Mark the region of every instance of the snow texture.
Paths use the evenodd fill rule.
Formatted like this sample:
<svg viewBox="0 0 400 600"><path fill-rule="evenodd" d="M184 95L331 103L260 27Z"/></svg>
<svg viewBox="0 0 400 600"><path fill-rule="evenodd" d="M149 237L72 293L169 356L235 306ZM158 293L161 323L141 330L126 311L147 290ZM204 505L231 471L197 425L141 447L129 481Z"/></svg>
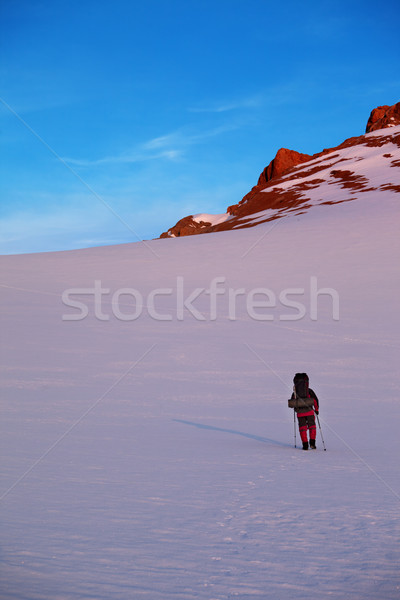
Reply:
<svg viewBox="0 0 400 600"><path fill-rule="evenodd" d="M225 222L231 219L231 216L226 213L220 214L213 214L201 213L193 216L193 221L200 223L201 222L207 222L211 224L212 225L217 225L221 223Z"/></svg>
<svg viewBox="0 0 400 600"><path fill-rule="evenodd" d="M77 251L1 257L2 354L1 469L1 600L123 600L127 598L157 600L293 600L332 598L336 600L397 600L400 595L400 489L398 471L400 416L398 376L399 204L395 193L388 190L349 203L315 207L308 213L237 231ZM294 445L293 412L286 406L296 371L306 371L321 403L320 418L326 453L318 430L317 451L304 452ZM94 297L81 293L79 300L88 304L89 316L79 321L63 320L62 315L76 315L80 310L63 305L62 294L68 288L93 288L95 280L110 291L102 297L101 313L94 317ZM319 294L317 320L310 318L310 278L316 278L319 290L333 288L340 298L340 320L332 318L333 296ZM268 288L275 296L275 306L253 306L253 319L244 300L255 288ZM288 298L304 303L307 312L301 320L287 319L299 312L279 302L281 291L300 288ZM216 277L221 278L214 307L207 293ZM122 287L139 291L144 306L137 306L138 295L115 295ZM157 287L165 291L152 299L161 320L152 318L151 292ZM238 291L234 316L229 311L229 289ZM112 313L130 315L140 307L136 320L120 320Z"/></svg>

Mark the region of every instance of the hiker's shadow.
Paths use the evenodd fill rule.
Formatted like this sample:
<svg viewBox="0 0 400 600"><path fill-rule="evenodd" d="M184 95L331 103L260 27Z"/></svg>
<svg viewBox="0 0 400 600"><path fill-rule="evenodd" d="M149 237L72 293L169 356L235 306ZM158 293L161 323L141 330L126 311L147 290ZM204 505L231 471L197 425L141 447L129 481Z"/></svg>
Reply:
<svg viewBox="0 0 400 600"><path fill-rule="evenodd" d="M293 447L289 444L268 438L236 430L217 427L200 423L196 423L184 420L178 419L173 419L173 421L184 424L196 427L196 428L215 431L237 435L264 443L272 444L284 447L292 448Z"/></svg>

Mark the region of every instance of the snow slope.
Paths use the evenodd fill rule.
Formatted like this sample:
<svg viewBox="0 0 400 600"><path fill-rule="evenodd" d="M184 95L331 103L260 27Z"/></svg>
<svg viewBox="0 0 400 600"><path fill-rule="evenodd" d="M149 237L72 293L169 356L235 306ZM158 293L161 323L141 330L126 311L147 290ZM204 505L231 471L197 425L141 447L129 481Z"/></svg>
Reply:
<svg viewBox="0 0 400 600"><path fill-rule="evenodd" d="M315 155L308 160L290 168L266 182L262 174L257 185L237 204L230 206L225 214L210 215L202 214L184 218L162 236L174 237L250 227L265 222L288 216L301 214L318 205L327 205L351 201L355 198L386 199L388 190L392 195L400 192L400 124L348 139L338 146L324 151Z"/></svg>
<svg viewBox="0 0 400 600"><path fill-rule="evenodd" d="M283 600L316 598L394 600L399 598L400 485L398 471L400 412L398 379L399 203L393 190L346 203L317 206L307 213L237 231L68 252L1 257L2 370L1 451L1 598L26 600L119 599ZM286 407L295 371L307 371L321 403L321 425L327 449L324 453L318 431L317 452L294 449L293 412ZM62 293L80 287L80 296L63 296L86 304L89 313L83 320L62 320L80 314L82 308L63 305ZM97 286L97 300L88 290ZM325 292L316 297L312 286ZM340 312L334 315L338 297Z"/></svg>

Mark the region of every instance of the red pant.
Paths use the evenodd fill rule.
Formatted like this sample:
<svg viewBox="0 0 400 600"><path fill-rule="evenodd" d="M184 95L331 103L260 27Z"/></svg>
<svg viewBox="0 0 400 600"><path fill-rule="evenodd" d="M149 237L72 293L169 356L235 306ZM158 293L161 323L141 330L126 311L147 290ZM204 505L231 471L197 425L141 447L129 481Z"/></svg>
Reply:
<svg viewBox="0 0 400 600"><path fill-rule="evenodd" d="M308 441L307 430L309 431L310 440L316 440L316 429L315 418L314 414L302 416L298 414L298 420L300 436L303 443Z"/></svg>

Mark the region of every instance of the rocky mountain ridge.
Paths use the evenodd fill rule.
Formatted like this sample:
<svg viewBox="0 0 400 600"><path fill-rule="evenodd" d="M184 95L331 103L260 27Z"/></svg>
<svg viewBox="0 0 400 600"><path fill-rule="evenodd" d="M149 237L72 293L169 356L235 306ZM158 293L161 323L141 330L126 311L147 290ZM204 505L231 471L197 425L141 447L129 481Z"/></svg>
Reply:
<svg viewBox="0 0 400 600"><path fill-rule="evenodd" d="M284 148L279 149L275 157L261 173L257 183L238 203L228 207L224 215L189 215L178 221L175 226L162 234L161 238L177 237L247 227L282 217L296 210L308 210L311 192L314 198L316 189L324 184L333 182L349 192L349 197L343 199L343 194L334 200L331 194L321 193L319 204L326 204L354 199L357 193L376 190L373 184L369 182L368 170L361 173L356 164L365 157L361 148L381 148L382 158L393 158L393 152L384 152L384 145L390 145L400 149L400 132L397 131L400 124L400 102L392 106L380 106L372 110L366 126L366 134L348 139L335 148L326 149L312 156ZM400 188L399 170L397 176L381 182L380 188L398 193ZM329 169L335 164L353 160L354 164L348 164L346 169ZM389 166L400 167L397 152L394 158ZM392 133L386 132L380 135L376 133L391 127L397 128ZM346 149L360 148L360 152L346 152ZM321 173L319 178L313 178L317 173Z"/></svg>

